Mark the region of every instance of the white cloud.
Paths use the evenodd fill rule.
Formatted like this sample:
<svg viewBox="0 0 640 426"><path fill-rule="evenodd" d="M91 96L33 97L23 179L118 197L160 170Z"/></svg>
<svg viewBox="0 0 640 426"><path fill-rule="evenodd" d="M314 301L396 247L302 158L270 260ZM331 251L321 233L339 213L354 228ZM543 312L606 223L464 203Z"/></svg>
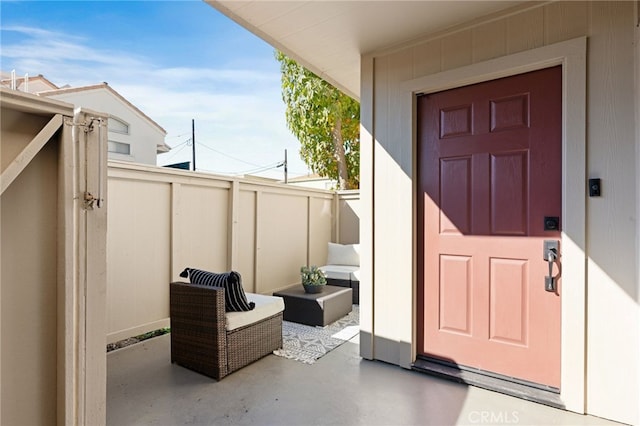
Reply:
<svg viewBox="0 0 640 426"><path fill-rule="evenodd" d="M196 82L201 83L219 83L243 85L272 82L276 78L280 77L274 73L267 73L254 70L236 69L209 69L183 68L172 68L160 69L152 72L153 77L164 80L173 80L187 83L188 84Z"/></svg>
<svg viewBox="0 0 640 426"><path fill-rule="evenodd" d="M110 51L99 46L91 46L86 40L73 35L60 33L36 28L12 26L2 28L3 31L16 32L27 37L16 44L9 44L3 43L2 57L11 58L18 66L25 62L37 66L45 66L50 68L55 75L61 75L63 71L68 71L72 77L89 73L93 70L106 71L120 70L130 68L139 68L145 65L143 58L136 58L130 55Z"/></svg>
<svg viewBox="0 0 640 426"><path fill-rule="evenodd" d="M2 31L17 32L25 37L16 44L2 43L2 63L10 62L19 74L43 75L56 84L78 86L94 84L104 81L148 115L168 132L167 144L174 146L190 138L191 119L196 119L197 163L199 169L228 173L239 173L282 161L284 149L288 149L289 169L292 176L307 172L307 168L298 156L298 142L286 128L283 103L280 96L280 76L277 62L271 69L191 68L182 66L160 67L149 58L139 57L129 53L110 50L103 45L90 44L87 40L67 34L28 27L3 27ZM159 164L191 160L190 148L164 154L159 157ZM264 174L273 177L282 177L282 170L278 169ZM242 160L237 161L220 154L220 152ZM206 144L210 149L197 145ZM186 133L185 137L173 138Z"/></svg>

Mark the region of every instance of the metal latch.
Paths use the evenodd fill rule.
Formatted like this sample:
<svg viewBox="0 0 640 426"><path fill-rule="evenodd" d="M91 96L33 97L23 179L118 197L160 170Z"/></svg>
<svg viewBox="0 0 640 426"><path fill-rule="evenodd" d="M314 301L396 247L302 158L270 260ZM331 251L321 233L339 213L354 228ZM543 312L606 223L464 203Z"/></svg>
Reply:
<svg viewBox="0 0 640 426"><path fill-rule="evenodd" d="M84 206L83 206L85 210L93 210L94 208L94 203L98 200L89 192L85 192L84 197Z"/></svg>

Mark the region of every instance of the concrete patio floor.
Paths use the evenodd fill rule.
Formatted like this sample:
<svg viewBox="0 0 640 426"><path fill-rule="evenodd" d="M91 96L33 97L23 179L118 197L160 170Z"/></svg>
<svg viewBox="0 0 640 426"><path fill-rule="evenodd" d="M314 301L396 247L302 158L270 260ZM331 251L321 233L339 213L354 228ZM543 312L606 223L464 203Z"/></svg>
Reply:
<svg viewBox="0 0 640 426"><path fill-rule="evenodd" d="M164 335L107 354L107 425L293 425L481 425L485 424L534 425L592 425L617 424L600 418L575 414L478 388L447 381L380 362L362 360L359 356L358 337L354 338L311 365L270 355L226 377L220 382L170 363L170 336Z"/></svg>

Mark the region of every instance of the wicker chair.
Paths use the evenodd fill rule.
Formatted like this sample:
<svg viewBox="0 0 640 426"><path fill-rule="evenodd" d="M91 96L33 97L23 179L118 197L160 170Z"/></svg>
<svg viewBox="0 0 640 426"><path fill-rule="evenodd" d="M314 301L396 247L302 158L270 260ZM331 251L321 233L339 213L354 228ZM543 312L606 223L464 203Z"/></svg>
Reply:
<svg viewBox="0 0 640 426"><path fill-rule="evenodd" d="M235 371L265 356L282 347L282 327L283 313L281 312L252 324L229 331L226 330L225 304L224 288L205 286L178 282L170 283L171 351L171 361L190 369L218 380Z"/></svg>

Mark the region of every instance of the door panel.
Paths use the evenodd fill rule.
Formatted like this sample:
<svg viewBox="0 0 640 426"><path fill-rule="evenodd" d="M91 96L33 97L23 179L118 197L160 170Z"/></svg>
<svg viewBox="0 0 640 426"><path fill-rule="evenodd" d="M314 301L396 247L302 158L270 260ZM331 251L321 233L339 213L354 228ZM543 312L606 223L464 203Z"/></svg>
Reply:
<svg viewBox="0 0 640 426"><path fill-rule="evenodd" d="M490 304L489 310L490 318L489 339L506 343L526 345L527 330L529 329L528 318L528 281L527 264L524 260L493 258L490 261L490 276L489 280Z"/></svg>
<svg viewBox="0 0 640 426"><path fill-rule="evenodd" d="M526 193L528 186L528 153L524 151L514 151L516 152L503 153L491 155L490 179L491 185L490 199L491 225L491 235L526 235L527 201Z"/></svg>
<svg viewBox="0 0 640 426"><path fill-rule="evenodd" d="M467 234L471 229L471 197L472 193L471 183L471 157L442 159L440 169L441 203L443 207L440 217L440 233ZM448 211L448 216L442 212Z"/></svg>
<svg viewBox="0 0 640 426"><path fill-rule="evenodd" d="M440 282L446 282L450 284L441 288L440 307L439 305L440 317L439 329L451 332L471 335L471 316L473 311L472 306L472 293L470 268L472 259L468 256L458 256L444 255L440 257Z"/></svg>
<svg viewBox="0 0 640 426"><path fill-rule="evenodd" d="M418 97L418 222L420 266L418 270L421 326L419 344L421 354L492 372L558 388L560 383L560 286L555 293L545 291L544 282L549 266L542 256L544 239L560 240L560 230L544 230L544 216L561 217L561 67L556 67Z"/></svg>

